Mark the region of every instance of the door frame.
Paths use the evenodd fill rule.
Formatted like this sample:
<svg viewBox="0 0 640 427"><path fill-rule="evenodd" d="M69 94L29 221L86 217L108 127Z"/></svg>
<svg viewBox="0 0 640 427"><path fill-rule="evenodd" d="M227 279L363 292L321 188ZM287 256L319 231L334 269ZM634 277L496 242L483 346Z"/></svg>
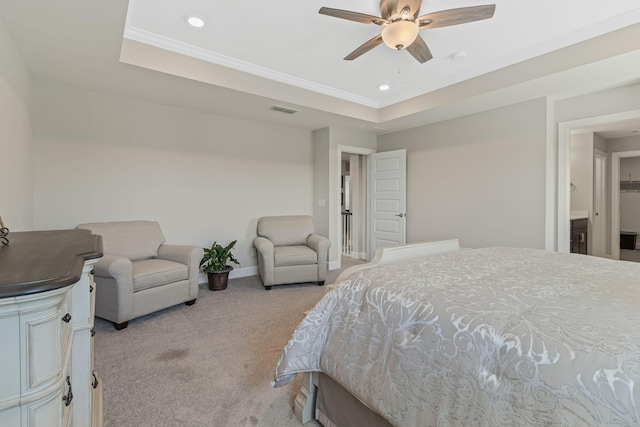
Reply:
<svg viewBox="0 0 640 427"><path fill-rule="evenodd" d="M612 214L611 221L611 257L616 260L620 260L620 174L620 158L640 157L640 150L630 150L632 151L613 152L611 160L612 165L611 184L611 197L612 203L611 210Z"/></svg>
<svg viewBox="0 0 640 427"><path fill-rule="evenodd" d="M606 152L598 149L594 149L594 163L593 167L594 177L593 214L591 246L591 254L595 256L606 257L606 243L607 221L607 191L606 180L608 171L607 164L608 156ZM600 160L602 173L600 175L596 174L597 170L596 164ZM598 206L596 194L600 193L600 203Z"/></svg>
<svg viewBox="0 0 640 427"><path fill-rule="evenodd" d="M376 152L376 150L367 148L352 146L337 144L337 164L341 165L343 153L354 154L368 156ZM340 237L337 241L337 248L338 258L335 263L330 263L329 269L336 269L341 268L342 241ZM330 213L334 218L334 224L341 224L341 212L339 208L334 212ZM369 231L367 226L365 226L366 234L365 238L366 244L365 246L368 251ZM369 212L368 192L365 191L365 197L367 208L367 217L369 216ZM338 187L337 196L339 198L340 196L340 190ZM340 207L340 201L338 200L337 206ZM341 175L341 168L338 168L338 171ZM340 181L338 178L338 184ZM368 260L368 253L367 255L366 254Z"/></svg>

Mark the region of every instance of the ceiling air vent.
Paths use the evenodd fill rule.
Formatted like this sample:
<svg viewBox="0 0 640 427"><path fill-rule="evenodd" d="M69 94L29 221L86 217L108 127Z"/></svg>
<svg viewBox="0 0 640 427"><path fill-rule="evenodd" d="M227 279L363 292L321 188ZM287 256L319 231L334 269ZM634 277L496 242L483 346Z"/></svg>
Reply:
<svg viewBox="0 0 640 427"><path fill-rule="evenodd" d="M298 112L298 110L293 109L281 106L276 105L272 105L270 109L274 111L280 112L288 114L293 114Z"/></svg>
<svg viewBox="0 0 640 427"><path fill-rule="evenodd" d="M384 133L389 131L389 130L384 128L378 127L370 127L370 131L371 130L376 133Z"/></svg>

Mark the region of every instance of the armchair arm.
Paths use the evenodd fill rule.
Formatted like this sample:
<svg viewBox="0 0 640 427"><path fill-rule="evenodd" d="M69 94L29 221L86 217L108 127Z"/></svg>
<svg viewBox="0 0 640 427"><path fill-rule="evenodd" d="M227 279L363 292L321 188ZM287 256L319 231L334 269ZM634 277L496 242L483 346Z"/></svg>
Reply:
<svg viewBox="0 0 640 427"><path fill-rule="evenodd" d="M105 255L96 263L95 263L93 268L96 276L114 279L119 282L125 282L128 280L131 284L131 290L132 288L132 264L129 259L122 257L110 255Z"/></svg>
<svg viewBox="0 0 640 427"><path fill-rule="evenodd" d="M324 281L326 277L328 256L328 252L330 247L330 240L323 236L315 234L311 234L307 239L307 245L317 253L318 269L318 281Z"/></svg>
<svg viewBox="0 0 640 427"><path fill-rule="evenodd" d="M200 262L204 254L204 250L200 247L185 245L172 245L162 244L158 250L158 258L168 260L187 265L188 269L189 289L189 300L196 299L198 295L199 275L198 276Z"/></svg>
<svg viewBox="0 0 640 427"><path fill-rule="evenodd" d="M256 237L253 242L254 245L257 251L259 274L262 279L264 287L271 286L275 283L274 268L274 246L272 242L263 237Z"/></svg>
<svg viewBox="0 0 640 427"><path fill-rule="evenodd" d="M93 267L95 273L94 278L97 287L96 300L96 315L109 320L115 323L122 323L128 321L134 317L134 299L132 263L129 259L122 257L110 255L104 255Z"/></svg>

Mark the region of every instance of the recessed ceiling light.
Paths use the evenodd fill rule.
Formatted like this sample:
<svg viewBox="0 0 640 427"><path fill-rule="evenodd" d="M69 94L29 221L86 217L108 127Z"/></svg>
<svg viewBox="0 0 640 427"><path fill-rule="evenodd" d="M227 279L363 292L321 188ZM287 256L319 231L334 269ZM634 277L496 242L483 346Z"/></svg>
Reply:
<svg viewBox="0 0 640 427"><path fill-rule="evenodd" d="M378 89L381 91L386 91L390 89L390 86L386 84L381 84L383 85L378 86Z"/></svg>
<svg viewBox="0 0 640 427"><path fill-rule="evenodd" d="M203 18L193 15L192 15L187 18L187 22L192 26L198 28L202 28L205 24L205 22Z"/></svg>

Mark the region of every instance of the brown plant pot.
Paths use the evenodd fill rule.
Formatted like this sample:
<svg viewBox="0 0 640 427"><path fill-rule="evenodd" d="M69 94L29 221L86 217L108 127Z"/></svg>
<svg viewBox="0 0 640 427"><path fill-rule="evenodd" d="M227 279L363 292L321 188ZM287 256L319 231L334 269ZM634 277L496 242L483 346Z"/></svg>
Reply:
<svg viewBox="0 0 640 427"><path fill-rule="evenodd" d="M227 288L229 272L233 269L230 266L228 269L219 271L207 272L208 282L208 286L211 291L216 291L223 290Z"/></svg>

